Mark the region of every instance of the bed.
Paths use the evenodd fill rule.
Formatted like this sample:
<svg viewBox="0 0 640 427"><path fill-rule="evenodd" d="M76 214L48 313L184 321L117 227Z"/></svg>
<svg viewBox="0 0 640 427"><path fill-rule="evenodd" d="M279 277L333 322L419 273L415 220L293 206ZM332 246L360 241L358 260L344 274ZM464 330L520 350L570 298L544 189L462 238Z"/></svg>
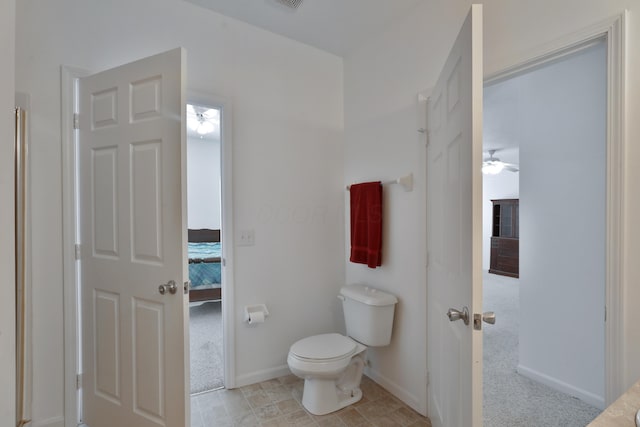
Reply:
<svg viewBox="0 0 640 427"><path fill-rule="evenodd" d="M188 251L190 288L189 293L189 298L190 302L213 300L220 300L222 296L221 293L221 251L220 230L204 229L188 229Z"/></svg>

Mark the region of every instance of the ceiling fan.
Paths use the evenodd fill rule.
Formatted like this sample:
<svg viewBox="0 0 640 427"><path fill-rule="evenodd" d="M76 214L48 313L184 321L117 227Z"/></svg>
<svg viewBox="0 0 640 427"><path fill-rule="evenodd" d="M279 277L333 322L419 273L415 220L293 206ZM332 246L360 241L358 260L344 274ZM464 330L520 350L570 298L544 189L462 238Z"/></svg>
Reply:
<svg viewBox="0 0 640 427"><path fill-rule="evenodd" d="M495 175L499 173L503 170L507 170L513 172L518 172L519 170L518 165L509 163L503 162L498 158L494 157L494 155L497 150L493 149L488 151L489 157L484 159L482 169L482 173L490 175Z"/></svg>
<svg viewBox="0 0 640 427"><path fill-rule="evenodd" d="M186 114L187 118L187 125L190 130L194 132L202 138L205 135L212 133L217 129L219 129L220 121L220 114L219 110L187 104Z"/></svg>

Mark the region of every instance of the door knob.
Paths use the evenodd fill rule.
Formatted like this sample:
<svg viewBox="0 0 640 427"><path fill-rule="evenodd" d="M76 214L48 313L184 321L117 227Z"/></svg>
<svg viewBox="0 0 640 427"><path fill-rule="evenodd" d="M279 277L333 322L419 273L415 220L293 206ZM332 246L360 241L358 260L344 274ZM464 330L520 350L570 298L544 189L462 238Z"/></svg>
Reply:
<svg viewBox="0 0 640 427"><path fill-rule="evenodd" d="M469 324L469 311L468 309L465 305L462 310L458 310L451 308L448 310L447 315L450 321L463 320L464 324L467 325Z"/></svg>
<svg viewBox="0 0 640 427"><path fill-rule="evenodd" d="M478 313L474 314L474 329L477 330L481 330L481 325L482 321L483 321L489 324L495 324L496 320L496 316L494 312L484 312L482 315Z"/></svg>
<svg viewBox="0 0 640 427"><path fill-rule="evenodd" d="M482 320L487 323L492 325L495 324L496 320L496 316L494 312L484 312L482 316Z"/></svg>
<svg viewBox="0 0 640 427"><path fill-rule="evenodd" d="M167 291L171 294L175 294L177 291L177 286L175 282L176 281L171 280L166 284L159 285L159 294L164 295Z"/></svg>

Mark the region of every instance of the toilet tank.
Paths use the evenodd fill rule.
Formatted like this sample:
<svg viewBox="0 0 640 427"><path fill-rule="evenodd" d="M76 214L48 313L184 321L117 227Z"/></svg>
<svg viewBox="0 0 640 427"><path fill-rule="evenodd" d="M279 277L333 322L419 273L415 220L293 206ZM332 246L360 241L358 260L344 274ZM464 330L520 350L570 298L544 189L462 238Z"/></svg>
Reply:
<svg viewBox="0 0 640 427"><path fill-rule="evenodd" d="M394 295L363 285L349 285L341 288L339 297L342 301L347 335L364 345L371 346L387 346L390 342L392 331L395 306L398 301Z"/></svg>

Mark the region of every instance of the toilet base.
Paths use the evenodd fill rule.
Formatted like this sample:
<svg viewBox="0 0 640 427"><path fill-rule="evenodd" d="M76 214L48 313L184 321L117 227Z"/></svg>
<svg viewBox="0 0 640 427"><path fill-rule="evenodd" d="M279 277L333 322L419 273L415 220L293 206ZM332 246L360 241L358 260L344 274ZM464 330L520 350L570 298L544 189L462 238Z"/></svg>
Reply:
<svg viewBox="0 0 640 427"><path fill-rule="evenodd" d="M349 364L338 380L332 379L312 377L306 377L304 385L302 404L309 412L315 415L324 415L336 411L359 401L362 397L362 392L360 388L360 383L363 373L365 360L364 356L366 349L365 347L362 351L351 359Z"/></svg>
<svg viewBox="0 0 640 427"><path fill-rule="evenodd" d="M360 388L344 391L339 389L336 385L335 380L318 379L310 378L305 380L303 394L302 404L309 412L315 415L324 415L336 411L359 401L362 397L362 392Z"/></svg>

